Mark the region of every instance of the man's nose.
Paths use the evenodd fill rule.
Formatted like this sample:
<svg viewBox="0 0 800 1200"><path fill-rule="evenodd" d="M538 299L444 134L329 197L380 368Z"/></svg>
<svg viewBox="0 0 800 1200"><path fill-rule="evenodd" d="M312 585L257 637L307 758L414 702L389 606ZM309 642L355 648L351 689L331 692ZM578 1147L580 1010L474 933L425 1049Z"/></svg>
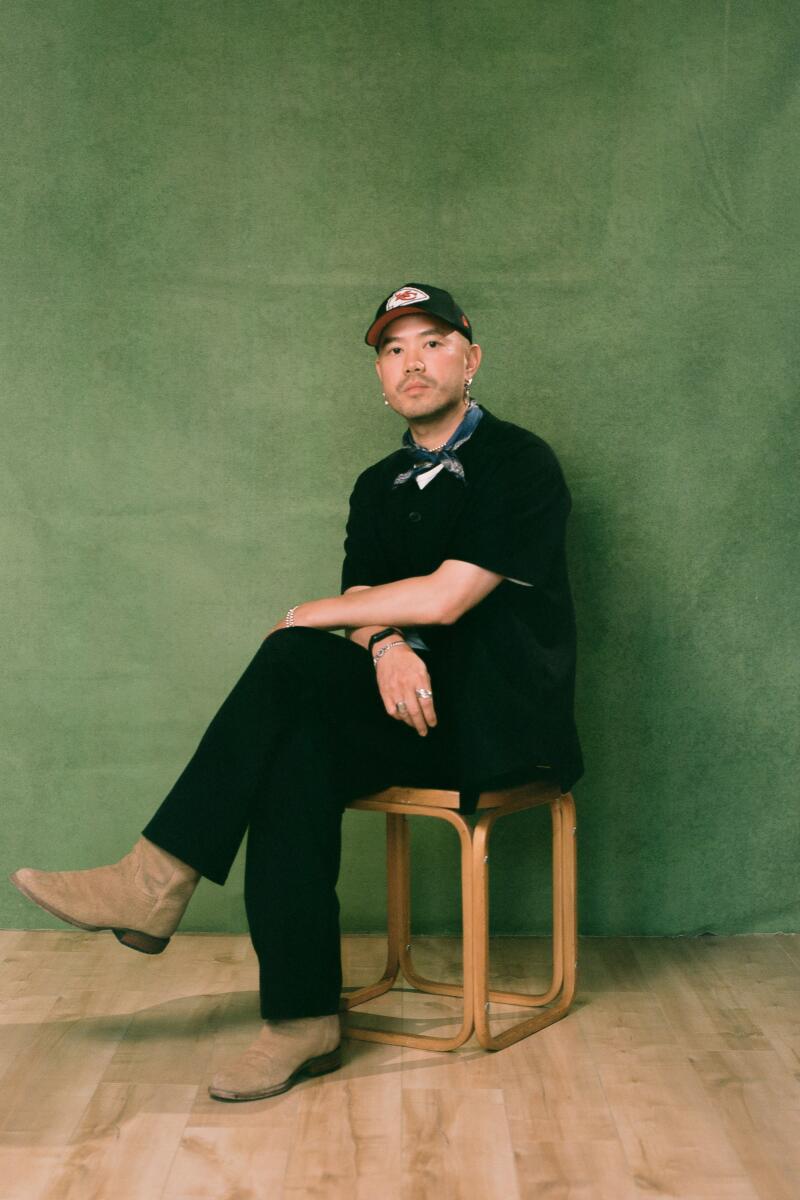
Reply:
<svg viewBox="0 0 800 1200"><path fill-rule="evenodd" d="M413 357L410 357L406 365L406 372L416 371L420 371L424 369L424 365L421 358L414 359Z"/></svg>

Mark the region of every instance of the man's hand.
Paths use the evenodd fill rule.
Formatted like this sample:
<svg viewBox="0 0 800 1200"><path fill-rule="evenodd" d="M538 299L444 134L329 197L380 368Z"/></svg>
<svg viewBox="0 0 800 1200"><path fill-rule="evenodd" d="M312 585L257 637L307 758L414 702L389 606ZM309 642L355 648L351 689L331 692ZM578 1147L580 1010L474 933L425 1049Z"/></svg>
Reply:
<svg viewBox="0 0 800 1200"><path fill-rule="evenodd" d="M377 685L387 713L393 718L403 721L423 736L427 736L428 728L438 724L433 699L426 695L419 696L418 691L430 693L431 689L430 677L424 661L406 644L394 646L381 656L376 665Z"/></svg>

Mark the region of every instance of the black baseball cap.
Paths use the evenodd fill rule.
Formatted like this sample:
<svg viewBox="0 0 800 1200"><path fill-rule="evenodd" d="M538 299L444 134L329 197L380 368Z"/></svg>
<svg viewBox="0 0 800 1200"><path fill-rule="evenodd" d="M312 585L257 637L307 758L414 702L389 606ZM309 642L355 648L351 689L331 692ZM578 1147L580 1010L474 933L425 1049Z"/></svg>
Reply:
<svg viewBox="0 0 800 1200"><path fill-rule="evenodd" d="M377 348L381 333L386 326L396 318L414 313L428 313L436 316L450 324L466 337L471 344L473 340L471 324L466 315L447 291L423 283L406 283L388 296L379 307L374 319L365 336L366 343Z"/></svg>

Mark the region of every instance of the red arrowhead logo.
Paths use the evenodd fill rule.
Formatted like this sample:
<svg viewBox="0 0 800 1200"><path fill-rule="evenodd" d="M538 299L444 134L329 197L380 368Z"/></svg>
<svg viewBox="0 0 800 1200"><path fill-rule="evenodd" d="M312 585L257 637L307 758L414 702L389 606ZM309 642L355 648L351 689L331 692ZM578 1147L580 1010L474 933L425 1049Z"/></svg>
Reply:
<svg viewBox="0 0 800 1200"><path fill-rule="evenodd" d="M430 299L429 295L420 289L410 286L406 286L394 292L387 301L385 307L386 311L402 306L408 305L416 302L425 301Z"/></svg>

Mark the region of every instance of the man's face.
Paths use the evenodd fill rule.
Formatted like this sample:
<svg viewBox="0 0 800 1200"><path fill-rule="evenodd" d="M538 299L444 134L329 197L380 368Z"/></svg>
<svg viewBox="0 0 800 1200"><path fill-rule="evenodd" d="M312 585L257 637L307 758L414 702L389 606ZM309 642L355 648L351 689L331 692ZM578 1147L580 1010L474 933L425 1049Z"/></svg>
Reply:
<svg viewBox="0 0 800 1200"><path fill-rule="evenodd" d="M473 375L480 359L480 350L455 329L437 317L425 314L407 314L392 321L383 331L376 362L376 367L386 399L392 408L412 423L424 423L439 419L463 405L465 380Z"/></svg>

